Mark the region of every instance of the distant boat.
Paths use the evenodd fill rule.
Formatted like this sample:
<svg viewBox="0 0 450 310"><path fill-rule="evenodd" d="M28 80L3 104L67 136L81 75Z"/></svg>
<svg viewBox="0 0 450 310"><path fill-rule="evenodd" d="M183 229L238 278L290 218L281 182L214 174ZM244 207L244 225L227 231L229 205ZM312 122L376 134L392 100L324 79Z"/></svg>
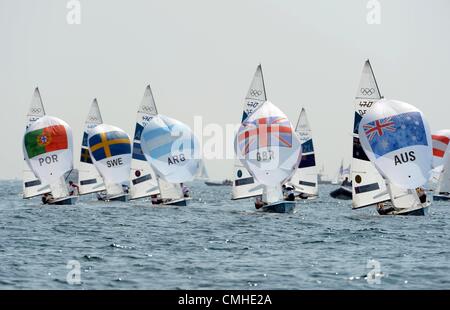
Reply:
<svg viewBox="0 0 450 310"><path fill-rule="evenodd" d="M428 125L421 111L409 104L399 101L382 99L374 104L372 108L364 115L359 125L359 135L362 147L368 157L386 181L390 202L377 205L377 211L382 215L386 214L395 215L425 215L431 203L427 201L423 186L430 178L432 167L432 141Z"/></svg>
<svg viewBox="0 0 450 310"><path fill-rule="evenodd" d="M104 191L105 187L103 179L94 164L90 155L88 144L88 137L91 130L98 125L103 123L97 99L94 99L91 105L90 110L85 122L82 141L79 167L78 171L79 173L79 195L84 195Z"/></svg>
<svg viewBox="0 0 450 310"><path fill-rule="evenodd" d="M262 185L258 183L250 173L237 157L234 164L234 177L232 186L232 199L235 200L261 196L263 193ZM260 106L267 100L262 69L261 65L258 66L252 80L251 84L244 101L243 113L241 119L241 124Z"/></svg>
<svg viewBox="0 0 450 310"><path fill-rule="evenodd" d="M335 185L339 184L339 187L331 192L330 191L330 196L336 199L347 200L353 199L352 198L352 182L348 180L348 179L350 172L350 166L346 169L344 169L344 162L342 158L340 166L339 171L336 177L332 182L331 180L331 184Z"/></svg>
<svg viewBox="0 0 450 310"><path fill-rule="evenodd" d="M270 102L266 101L260 106L241 124L235 140L236 150L236 154L242 163L256 180L259 183L263 186L263 193L260 201L255 202L255 206L265 212L286 213L293 212L296 204L293 192L291 199L285 199L282 190L282 186L294 173L299 163L301 154L301 143L299 137L295 134L295 130L283 112Z"/></svg>
<svg viewBox="0 0 450 310"><path fill-rule="evenodd" d="M106 124L100 124L89 131L88 140L88 144L91 160L102 176L106 189L105 193L98 194L99 200L112 201L119 201L126 202L129 198L128 193L129 177L131 166L131 146L129 137L121 128Z"/></svg>
<svg viewBox="0 0 450 310"><path fill-rule="evenodd" d="M150 122L145 127L141 136L141 144L143 152L147 160L151 165L156 175L160 193L160 199L155 202L167 205L185 206L191 198L184 192L183 183L194 180L198 173L200 168L201 162L199 151L199 145L197 140L188 126L179 121L160 114L154 116Z"/></svg>
<svg viewBox="0 0 450 310"><path fill-rule="evenodd" d="M433 159L434 173L437 174L436 181L435 193L433 197L435 201L450 201L450 130L440 130L432 135L433 145Z"/></svg>
<svg viewBox="0 0 450 310"><path fill-rule="evenodd" d="M225 180L221 181L205 181L204 183L209 186L232 186L233 184L234 183L230 180Z"/></svg>
<svg viewBox="0 0 450 310"><path fill-rule="evenodd" d="M68 188L65 182L65 175L73 169L73 150L72 133L70 127L62 120L55 117L47 116L42 116L27 127L23 140L23 148L24 156L30 168L43 186L48 185L50 190L51 194L45 193L43 197L43 203L58 205L68 205L75 204L77 197L69 194Z"/></svg>
<svg viewBox="0 0 450 310"><path fill-rule="evenodd" d="M318 174L316 164L312 133L307 117L305 109L302 107L298 120L295 131L299 138L302 145L302 156L299 164L294 174L287 183L292 185L300 198L305 199L313 199L318 197Z"/></svg>
<svg viewBox="0 0 450 310"><path fill-rule="evenodd" d="M144 96L138 109L136 120L135 131L133 139L133 147L131 167L130 199L137 199L160 194L158 184L155 173L146 159L141 146L141 135L146 125L158 114L156 106L150 86L149 84L145 89Z"/></svg>

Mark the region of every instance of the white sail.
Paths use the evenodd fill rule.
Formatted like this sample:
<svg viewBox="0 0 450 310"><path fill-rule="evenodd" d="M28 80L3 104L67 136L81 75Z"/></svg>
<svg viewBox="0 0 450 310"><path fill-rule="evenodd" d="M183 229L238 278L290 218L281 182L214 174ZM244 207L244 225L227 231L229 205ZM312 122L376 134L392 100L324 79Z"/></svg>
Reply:
<svg viewBox="0 0 450 310"><path fill-rule="evenodd" d="M271 103L266 101L242 123L235 140L236 154L247 169L255 178L260 183L268 187L279 186L291 177L295 171L300 159L301 153L301 145L300 140L296 134L294 129L284 113Z"/></svg>
<svg viewBox="0 0 450 310"><path fill-rule="evenodd" d="M29 198L40 195L50 192L50 189L48 185L43 185L40 180L36 177L34 173L29 166L25 158L24 157L23 178L23 198ZM45 115L45 112L40 93L38 88L35 88L29 109L26 118L26 129L33 123Z"/></svg>
<svg viewBox="0 0 450 310"><path fill-rule="evenodd" d="M64 175L73 169L73 150L72 133L70 128L67 123L57 118L49 116L43 116L28 127L24 136L23 145L23 152L29 166L39 179L43 185L49 185L54 199L61 198L69 196L67 187L65 183Z"/></svg>
<svg viewBox="0 0 450 310"><path fill-rule="evenodd" d="M135 130L133 141L133 147L131 167L130 199L136 199L150 196L159 193L158 184L155 173L146 159L141 147L141 134L146 126L157 113L157 109L154 100L150 85L148 85L145 90L144 96L139 107L137 114Z"/></svg>
<svg viewBox="0 0 450 310"><path fill-rule="evenodd" d="M154 116L144 129L141 136L141 144L143 152L147 160L151 165L157 176L170 183L181 183L193 180L197 174L200 167L201 160L198 141L189 127L181 122L163 115L159 114Z"/></svg>
<svg viewBox="0 0 450 310"><path fill-rule="evenodd" d="M310 126L307 117L305 109L302 108L295 131L299 138L302 145L302 156L299 165L291 179L290 183L294 186L296 191L314 196L318 196L318 175L315 158L312 134Z"/></svg>
<svg viewBox="0 0 450 310"><path fill-rule="evenodd" d="M88 137L91 130L98 125L103 123L100 111L97 100L93 99L89 113L85 122L82 141L79 168L79 194L82 195L96 192L105 190L105 188L102 177L93 163L89 153L88 142Z"/></svg>
<svg viewBox="0 0 450 310"><path fill-rule="evenodd" d="M391 183L387 183L388 192L391 198L391 202L396 210L414 209L418 209L424 207L420 201L415 189L404 189L397 186Z"/></svg>
<svg viewBox="0 0 450 310"><path fill-rule="evenodd" d="M104 181L108 199L114 196L126 194L121 185L129 185L129 175L131 167L131 146L129 136L121 129L117 127L105 124L100 124L89 131L88 140L88 145L91 158L94 164L100 173Z"/></svg>
<svg viewBox="0 0 450 310"><path fill-rule="evenodd" d="M356 95L354 103L354 116L353 139L353 153L351 167L352 193L352 208L355 209L370 206L390 199L387 190L385 182L383 178L371 162L362 148L358 132L361 119L373 105L376 102L382 98L371 66L368 59L364 65L359 86Z"/></svg>
<svg viewBox="0 0 450 310"><path fill-rule="evenodd" d="M450 193L450 145L448 145L443 161L442 169L439 177L437 186L435 191L437 194L442 193Z"/></svg>
<svg viewBox="0 0 450 310"><path fill-rule="evenodd" d="M160 178L157 178L158 185L160 193L160 195L163 200L167 199L172 200L176 200L184 198L184 197L181 186L179 183L170 183Z"/></svg>
<svg viewBox="0 0 450 310"><path fill-rule="evenodd" d="M262 186L256 182L256 181L253 177L241 163L239 159L236 159L234 167L234 179L232 189L232 199L242 199L262 195ZM257 68L249 89L245 98L241 122L245 121L255 110L267 100L261 64Z"/></svg>
<svg viewBox="0 0 450 310"><path fill-rule="evenodd" d="M414 189L422 186L427 182L430 177L432 166L432 141L428 124L421 111L409 104L400 101L383 99L377 102L364 116L359 125L359 137L363 148L368 157L385 179L397 186L406 189Z"/></svg>

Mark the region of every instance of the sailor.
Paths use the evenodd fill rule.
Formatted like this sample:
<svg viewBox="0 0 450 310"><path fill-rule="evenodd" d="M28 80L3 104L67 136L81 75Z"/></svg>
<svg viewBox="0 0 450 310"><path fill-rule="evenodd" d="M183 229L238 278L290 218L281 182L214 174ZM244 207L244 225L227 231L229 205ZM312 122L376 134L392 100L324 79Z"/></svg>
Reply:
<svg viewBox="0 0 450 310"><path fill-rule="evenodd" d="M395 208L393 206L387 207L386 208L383 202L381 202L377 204L377 211L380 215L384 215L389 214L394 211L395 211Z"/></svg>
<svg viewBox="0 0 450 310"><path fill-rule="evenodd" d="M53 197L51 193L45 193L42 197L42 202L43 204L47 204L51 202L53 199Z"/></svg>
<svg viewBox="0 0 450 310"><path fill-rule="evenodd" d="M72 196L76 196L74 195L78 196L79 194L79 186L72 181L69 181L69 195Z"/></svg>
<svg viewBox="0 0 450 310"><path fill-rule="evenodd" d="M159 204L163 203L163 200L160 198L159 198L157 194L153 194L152 196L151 194L151 200L152 204Z"/></svg>
<svg viewBox="0 0 450 310"><path fill-rule="evenodd" d="M420 187L418 187L417 189L416 187L416 192L418 196L421 203L426 203L427 199L426 197L426 193L424 189Z"/></svg>
<svg viewBox="0 0 450 310"><path fill-rule="evenodd" d="M352 185L351 181L349 181L348 177L345 177L345 178L341 185L344 186L350 186Z"/></svg>
<svg viewBox="0 0 450 310"><path fill-rule="evenodd" d="M181 189L182 187L182 192L184 197L187 198L189 197L189 188L182 183L180 183Z"/></svg>
<svg viewBox="0 0 450 310"><path fill-rule="evenodd" d="M261 196L257 196L259 197L256 197L255 204L255 208L258 209L259 209L265 205L267 205L267 203L264 203L262 200Z"/></svg>
<svg viewBox="0 0 450 310"><path fill-rule="evenodd" d="M288 201L295 201L295 197L294 188L291 186L286 186L286 191L285 200Z"/></svg>
<svg viewBox="0 0 450 310"><path fill-rule="evenodd" d="M102 192L97 192L96 197L97 195L97 199L102 201L105 200L106 200L107 195L106 191L100 191Z"/></svg>

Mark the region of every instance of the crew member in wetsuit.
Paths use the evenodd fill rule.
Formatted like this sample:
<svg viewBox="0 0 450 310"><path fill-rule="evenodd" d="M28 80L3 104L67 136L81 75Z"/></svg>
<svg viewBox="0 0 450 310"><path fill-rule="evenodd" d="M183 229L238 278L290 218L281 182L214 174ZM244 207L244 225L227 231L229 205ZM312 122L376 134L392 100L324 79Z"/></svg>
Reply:
<svg viewBox="0 0 450 310"><path fill-rule="evenodd" d="M295 201L295 197L294 188L290 186L288 187L286 187L286 193L285 200L288 201Z"/></svg>
<svg viewBox="0 0 450 310"><path fill-rule="evenodd" d="M79 195L79 186L72 181L69 181L69 186L70 190L69 194L70 196ZM76 193L75 191L76 189Z"/></svg>
<svg viewBox="0 0 450 310"><path fill-rule="evenodd" d="M384 204L385 203L381 202L377 204L377 212L381 215L386 215L395 210L395 208L393 206L385 208Z"/></svg>
<svg viewBox="0 0 450 310"><path fill-rule="evenodd" d="M158 195L154 194L155 195L151 195L151 198L152 204L157 205L157 204L161 204L163 203L163 199L159 198Z"/></svg>
<svg viewBox="0 0 450 310"><path fill-rule="evenodd" d="M426 197L426 193L424 189L419 187L419 188L416 189L416 192L418 196L421 203L426 203L427 199Z"/></svg>
<svg viewBox="0 0 450 310"><path fill-rule="evenodd" d="M257 196L259 197L256 197L255 204L255 208L258 209L259 209L265 205L267 205L267 204L263 202L261 196Z"/></svg>

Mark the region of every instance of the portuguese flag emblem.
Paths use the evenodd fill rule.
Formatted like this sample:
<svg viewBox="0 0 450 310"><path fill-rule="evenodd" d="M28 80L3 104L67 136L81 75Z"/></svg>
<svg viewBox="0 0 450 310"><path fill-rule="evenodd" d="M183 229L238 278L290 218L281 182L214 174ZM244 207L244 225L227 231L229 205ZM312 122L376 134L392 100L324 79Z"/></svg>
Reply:
<svg viewBox="0 0 450 310"><path fill-rule="evenodd" d="M66 130L63 125L54 125L26 133L24 140L26 151L29 158L32 158L39 155L49 152L66 149L68 148L68 142Z"/></svg>

